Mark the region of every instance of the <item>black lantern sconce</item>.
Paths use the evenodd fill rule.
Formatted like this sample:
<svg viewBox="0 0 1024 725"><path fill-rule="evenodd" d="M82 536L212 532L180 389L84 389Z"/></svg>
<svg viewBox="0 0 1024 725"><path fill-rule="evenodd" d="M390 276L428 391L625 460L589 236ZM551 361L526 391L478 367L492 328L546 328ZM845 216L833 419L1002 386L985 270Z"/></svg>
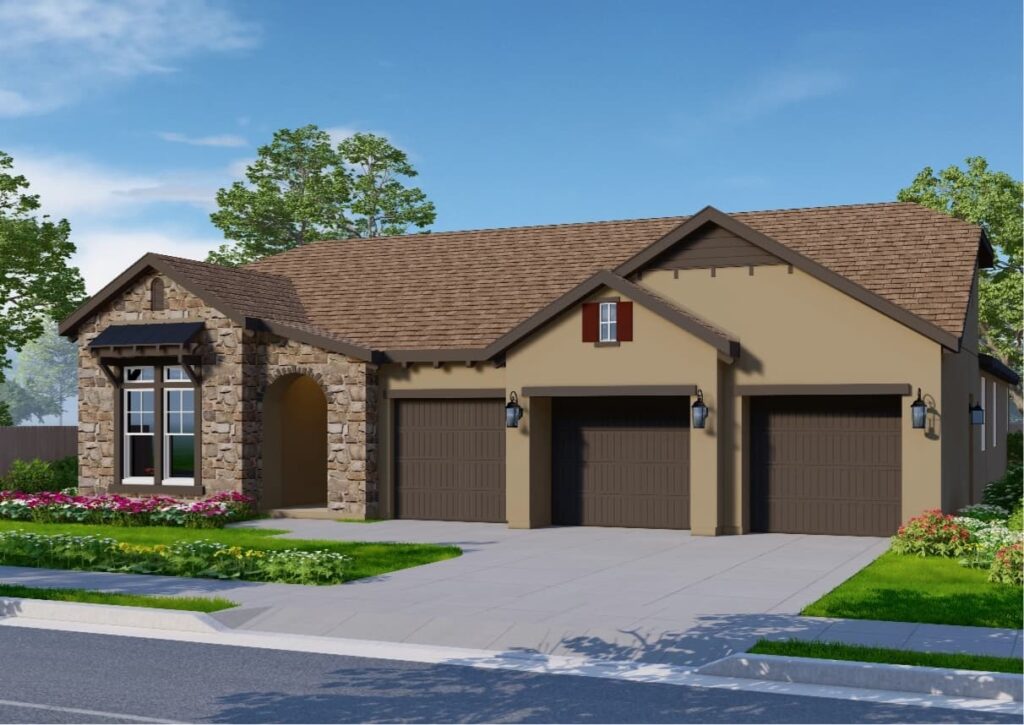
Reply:
<svg viewBox="0 0 1024 725"><path fill-rule="evenodd" d="M921 396L921 390L919 387L917 399L911 405L912 427L915 429L925 429L927 407Z"/></svg>
<svg viewBox="0 0 1024 725"><path fill-rule="evenodd" d="M708 413L708 408L703 400L703 393L699 388L697 391L697 399L692 406L692 417L693 427L697 429L705 429Z"/></svg>
<svg viewBox="0 0 1024 725"><path fill-rule="evenodd" d="M518 428L519 422L523 415L523 408L519 405L517 393L512 391L508 402L505 407L506 419L506 428Z"/></svg>
<svg viewBox="0 0 1024 725"><path fill-rule="evenodd" d="M969 409L971 422L972 425L979 426L984 424L985 420L984 410L979 403L975 402Z"/></svg>

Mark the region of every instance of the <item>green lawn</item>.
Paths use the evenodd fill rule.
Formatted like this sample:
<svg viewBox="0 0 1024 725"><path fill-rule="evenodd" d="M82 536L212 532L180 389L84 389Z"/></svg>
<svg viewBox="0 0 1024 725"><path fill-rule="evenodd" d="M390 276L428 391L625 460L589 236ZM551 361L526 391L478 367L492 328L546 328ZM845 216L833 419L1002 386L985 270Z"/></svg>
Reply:
<svg viewBox="0 0 1024 725"><path fill-rule="evenodd" d="M844 660L861 662L884 663L1018 674L1024 673L1024 663L1021 659L950 653L926 652L849 645L832 642L810 642L794 640L780 641L760 640L750 649L750 653L822 659Z"/></svg>
<svg viewBox="0 0 1024 725"><path fill-rule="evenodd" d="M129 543L142 544L165 544L185 540L209 540L224 544L256 549L296 549L305 550L324 549L352 556L353 562L344 575L346 582L461 556L461 549L455 546L409 543L365 542L277 538L288 531L280 529L247 529L235 528L213 529L189 529L178 527L127 527L104 525L66 524L46 524L29 522L1 520L0 531L19 529L40 534L98 535Z"/></svg>
<svg viewBox="0 0 1024 725"><path fill-rule="evenodd" d="M903 556L888 552L817 601L806 607L800 614L813 616L1011 628L1021 629L1024 616L1022 587L987 582L987 571L963 567L953 558Z"/></svg>
<svg viewBox="0 0 1024 725"><path fill-rule="evenodd" d="M238 606L236 602L220 597L195 597L128 594L69 588L43 588L6 584L0 584L0 597L12 597L45 600L102 604L206 612L214 612Z"/></svg>

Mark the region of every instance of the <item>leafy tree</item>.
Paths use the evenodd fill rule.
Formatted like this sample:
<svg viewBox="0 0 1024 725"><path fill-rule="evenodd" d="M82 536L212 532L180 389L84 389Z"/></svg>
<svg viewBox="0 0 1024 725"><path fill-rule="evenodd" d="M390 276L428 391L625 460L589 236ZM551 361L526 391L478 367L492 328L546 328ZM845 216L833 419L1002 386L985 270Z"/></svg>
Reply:
<svg viewBox="0 0 1024 725"><path fill-rule="evenodd" d="M6 350L19 350L28 342L42 334L46 320L58 320L70 313L84 297L84 284L78 269L67 264L76 247L70 240L70 226L67 220L52 221L48 215L39 215L39 196L25 193L30 185L24 176L11 173L13 158L0 150L0 311L0 382L4 381L4 370L11 365Z"/></svg>
<svg viewBox="0 0 1024 725"><path fill-rule="evenodd" d="M907 187L900 190L897 197L900 201L913 201L983 227L996 253L995 268L981 271L979 286L979 322L985 348L1019 370L1022 362L1022 335L1024 324L1021 301L1024 290L1022 268L1022 238L1024 234L1024 214L1021 209L1024 198L1024 183L1003 172L991 171L984 157L967 157L964 169L954 165L935 173L931 167L924 168Z"/></svg>
<svg viewBox="0 0 1024 725"><path fill-rule="evenodd" d="M423 228L433 223L436 217L435 207L420 188L406 188L398 177L415 177L418 173L409 162L406 154L392 145L386 138L368 133L357 133L339 143L338 152L353 175L351 211L352 220L350 229L354 236L371 237L405 234L409 226Z"/></svg>
<svg viewBox="0 0 1024 725"><path fill-rule="evenodd" d="M365 237L404 233L409 226L426 227L435 220L434 206L419 188L406 188L399 178L417 175L404 153L385 139L371 134L356 134L332 148L328 133L311 124L295 130L283 129L275 133L271 143L258 149L258 158L246 171L246 182L238 181L217 193L218 210L211 215L211 220L230 241L209 254L208 261L232 266L243 264L319 239Z"/></svg>
<svg viewBox="0 0 1024 725"><path fill-rule="evenodd" d="M15 381L28 395L28 405L32 407L33 413L39 419L47 415L58 415L62 425L64 402L75 395L77 388L77 349L75 345L58 334L56 324L50 321L40 337L26 345L19 360Z"/></svg>
<svg viewBox="0 0 1024 725"><path fill-rule="evenodd" d="M43 407L40 401L14 379L9 379L0 384L0 399L6 408L10 422L2 425L19 425L34 418L38 422L42 422L46 415L59 412Z"/></svg>
<svg viewBox="0 0 1024 725"><path fill-rule="evenodd" d="M229 188L218 190L216 198L219 209L211 215L211 220L235 245L225 244L209 255L208 261L230 265L242 264L304 244L317 239L347 237L349 227L345 211L350 197L350 179L331 144L329 135L312 124L295 130L282 129L276 132L270 144L259 148L257 160L245 170L247 184L237 180Z"/></svg>

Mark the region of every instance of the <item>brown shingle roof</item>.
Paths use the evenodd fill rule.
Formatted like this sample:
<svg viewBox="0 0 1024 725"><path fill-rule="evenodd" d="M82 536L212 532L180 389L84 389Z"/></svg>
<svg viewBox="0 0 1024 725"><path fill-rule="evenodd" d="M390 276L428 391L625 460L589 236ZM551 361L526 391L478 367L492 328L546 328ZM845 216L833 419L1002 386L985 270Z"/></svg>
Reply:
<svg viewBox="0 0 1024 725"><path fill-rule="evenodd" d="M304 324L357 344L380 350L482 348L601 269L613 269L685 221L687 217L662 218L410 235L398 237L315 242L230 272L256 275L250 280L206 271L212 266L194 262L227 299L227 287L235 287L231 301L254 316ZM959 338L962 333L980 237L980 228L909 202L738 213L732 217Z"/></svg>

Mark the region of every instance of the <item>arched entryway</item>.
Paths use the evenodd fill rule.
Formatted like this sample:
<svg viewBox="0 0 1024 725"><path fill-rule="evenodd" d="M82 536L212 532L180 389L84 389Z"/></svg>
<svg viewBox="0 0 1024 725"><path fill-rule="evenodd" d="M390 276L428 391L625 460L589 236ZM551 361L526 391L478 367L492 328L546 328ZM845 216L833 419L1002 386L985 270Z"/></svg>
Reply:
<svg viewBox="0 0 1024 725"><path fill-rule="evenodd" d="M288 374L278 378L267 388L263 402L263 454L261 508L270 509L297 506L325 506L327 502L327 403L325 394L316 380L305 374Z"/></svg>

